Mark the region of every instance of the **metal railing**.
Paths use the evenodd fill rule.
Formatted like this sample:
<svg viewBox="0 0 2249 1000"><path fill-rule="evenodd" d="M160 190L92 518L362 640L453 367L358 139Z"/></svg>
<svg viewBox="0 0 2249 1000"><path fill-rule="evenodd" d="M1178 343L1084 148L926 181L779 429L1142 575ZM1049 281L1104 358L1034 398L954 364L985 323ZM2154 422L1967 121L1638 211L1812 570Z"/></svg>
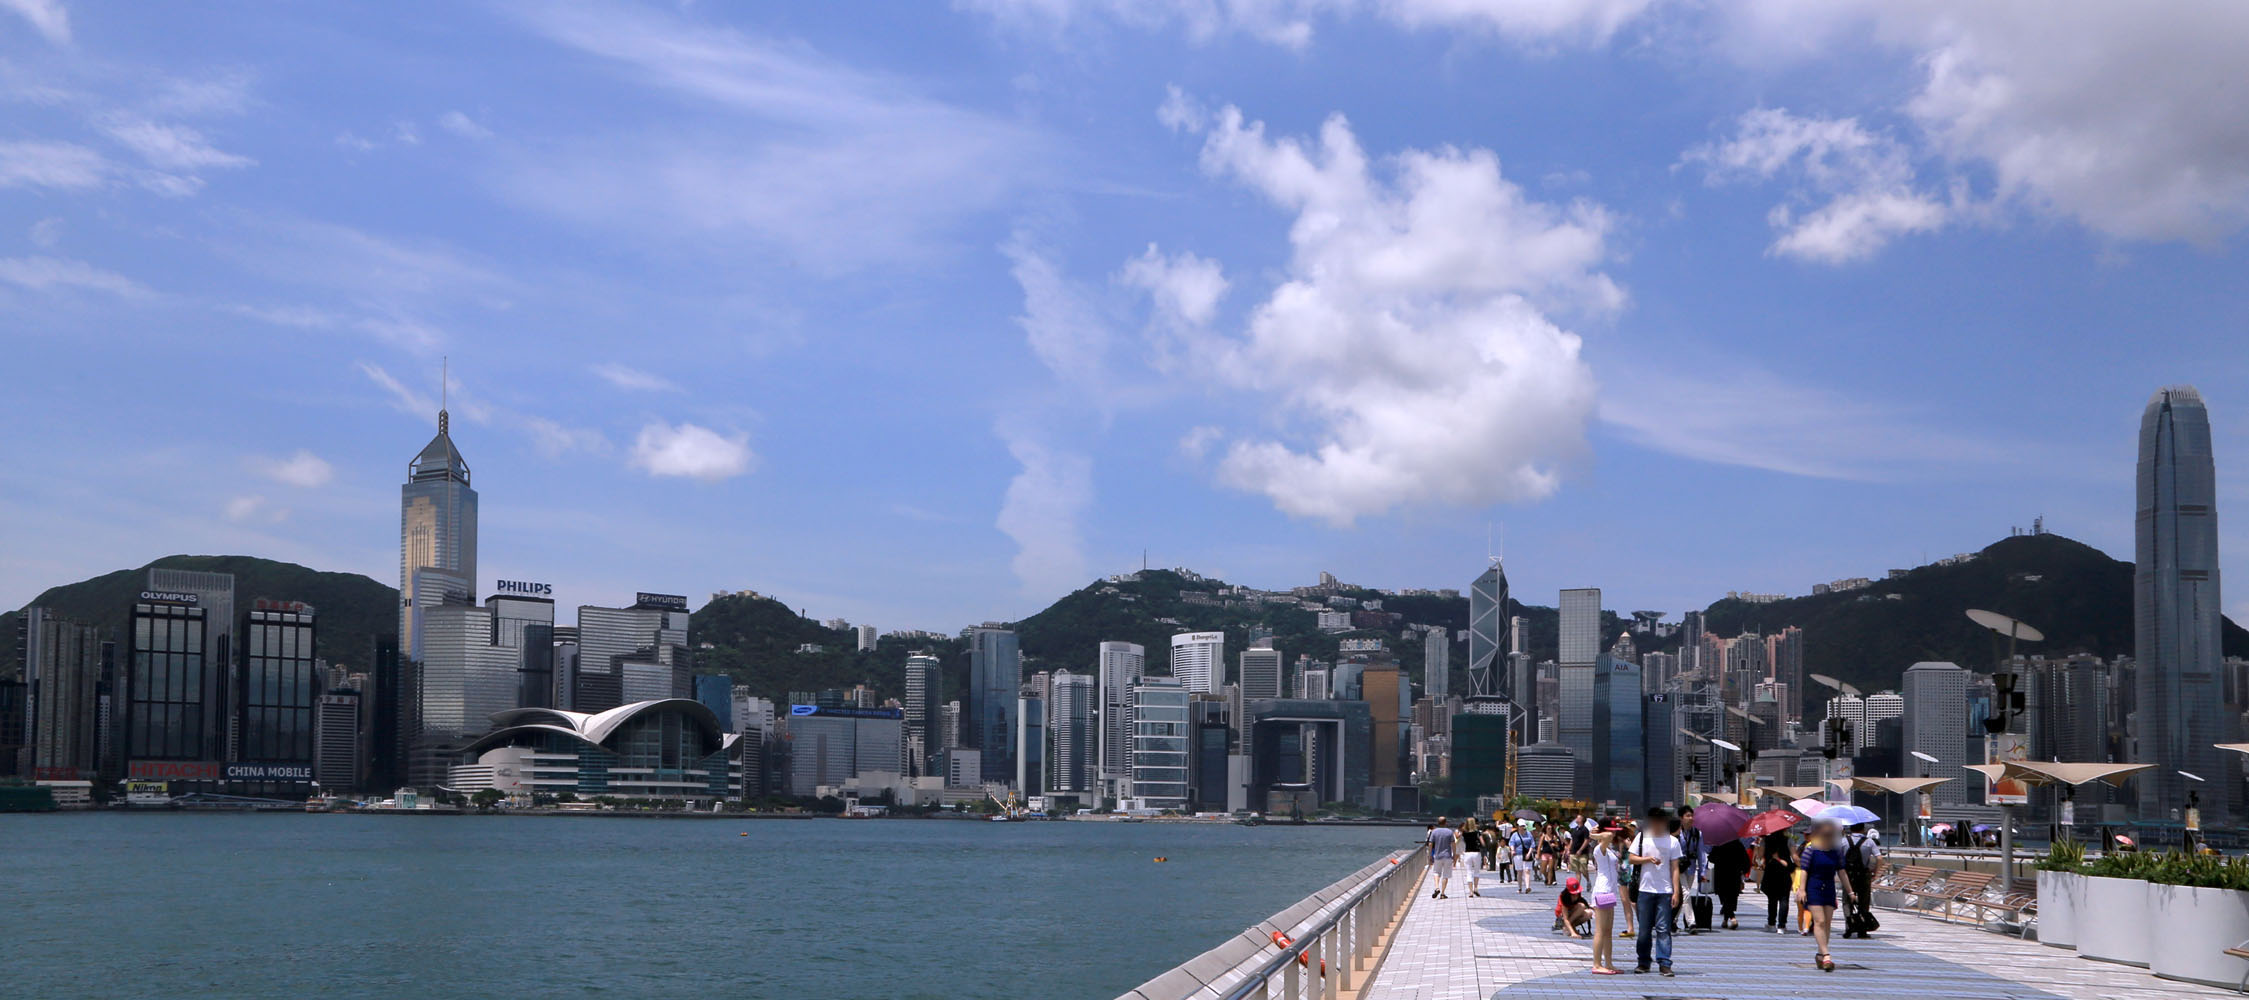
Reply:
<svg viewBox="0 0 2249 1000"><path fill-rule="evenodd" d="M1408 903L1429 863L1426 851L1409 849L1392 853L1248 929L1230 940L1124 994L1119 1000L1332 1000L1344 989L1362 989L1360 979L1377 957L1374 949L1379 936Z"/></svg>

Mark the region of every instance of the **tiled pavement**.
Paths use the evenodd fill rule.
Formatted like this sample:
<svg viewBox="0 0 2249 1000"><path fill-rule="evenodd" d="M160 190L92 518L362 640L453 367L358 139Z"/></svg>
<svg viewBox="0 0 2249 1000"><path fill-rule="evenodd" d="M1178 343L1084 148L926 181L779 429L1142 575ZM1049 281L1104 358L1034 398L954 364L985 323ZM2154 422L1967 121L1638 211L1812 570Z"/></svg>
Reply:
<svg viewBox="0 0 2249 1000"><path fill-rule="evenodd" d="M1833 950L1839 969L1829 975L1814 968L1810 939L1758 930L1766 916L1761 895L1744 894L1737 918L1745 929L1674 938L1676 979L1632 974L1634 940L1617 940L1615 963L1625 974L1611 977L1589 975L1590 944L1550 930L1555 890L1539 886L1529 896L1487 881L1485 896L1473 899L1456 873L1450 899L1430 899L1431 883L1424 881L1365 1000L1786 1000L1815 995L1924 997L1930 1000L2182 1000L2240 996L2229 991L2163 980L2143 970L2079 959L2074 952L1909 914L1877 911L1884 925L1872 941L1834 941Z"/></svg>

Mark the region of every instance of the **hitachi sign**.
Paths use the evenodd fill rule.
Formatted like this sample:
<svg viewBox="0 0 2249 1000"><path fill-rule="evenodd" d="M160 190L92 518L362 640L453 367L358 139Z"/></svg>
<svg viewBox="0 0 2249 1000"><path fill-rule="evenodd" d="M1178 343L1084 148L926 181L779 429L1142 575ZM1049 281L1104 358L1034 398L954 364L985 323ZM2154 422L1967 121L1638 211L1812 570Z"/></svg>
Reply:
<svg viewBox="0 0 2249 1000"><path fill-rule="evenodd" d="M551 597L553 592L552 584L523 581L497 580L493 591L497 594L508 594L539 597Z"/></svg>

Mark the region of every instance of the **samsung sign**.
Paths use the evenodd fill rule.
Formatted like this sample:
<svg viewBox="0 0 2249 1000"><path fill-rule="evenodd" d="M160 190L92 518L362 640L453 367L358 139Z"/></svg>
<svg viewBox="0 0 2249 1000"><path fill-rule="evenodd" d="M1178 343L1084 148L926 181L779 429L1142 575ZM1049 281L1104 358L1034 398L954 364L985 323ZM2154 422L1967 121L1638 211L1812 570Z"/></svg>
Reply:
<svg viewBox="0 0 2249 1000"><path fill-rule="evenodd" d="M902 709L890 708L850 708L838 707L830 708L799 704L791 706L790 716L796 717L817 716L817 717L875 719L902 719L904 714Z"/></svg>
<svg viewBox="0 0 2249 1000"><path fill-rule="evenodd" d="M270 764L231 762L224 765L224 780L251 782L309 782L313 780L313 770L310 765L296 764Z"/></svg>
<svg viewBox="0 0 2249 1000"><path fill-rule="evenodd" d="M494 593L512 595L551 598L553 593L551 584L538 582L499 580L495 582Z"/></svg>
<svg viewBox="0 0 2249 1000"><path fill-rule="evenodd" d="M199 603L199 595L192 592L141 591L138 598L143 601L150 601L193 604Z"/></svg>
<svg viewBox="0 0 2249 1000"><path fill-rule="evenodd" d="M689 611L688 598L682 595L673 595L642 592L636 594L635 607L643 609L664 609L682 611Z"/></svg>

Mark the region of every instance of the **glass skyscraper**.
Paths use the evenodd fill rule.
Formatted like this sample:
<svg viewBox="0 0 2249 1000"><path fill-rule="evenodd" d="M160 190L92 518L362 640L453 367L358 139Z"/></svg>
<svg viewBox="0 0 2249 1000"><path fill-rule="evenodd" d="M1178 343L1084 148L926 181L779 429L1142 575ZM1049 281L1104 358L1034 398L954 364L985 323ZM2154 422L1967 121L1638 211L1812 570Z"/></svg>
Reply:
<svg viewBox="0 0 2249 1000"><path fill-rule="evenodd" d="M240 639L243 653L237 690L239 760L258 763L311 765L314 761L315 712L319 682L316 676L315 613L300 604L278 608L256 608L246 614Z"/></svg>
<svg viewBox="0 0 2249 1000"><path fill-rule="evenodd" d="M2230 739L2222 698L2220 590L2215 477L2209 417L2200 395L2190 386L2160 389L2147 404L2139 434L2134 587L2137 752L2132 759L2157 766L2136 779L2142 818L2163 818L2184 807L2189 782L2176 772L2187 770L2210 780L2202 789L2206 818L2222 820L2235 789L2223 782L2229 770L2212 744Z"/></svg>
<svg viewBox="0 0 2249 1000"><path fill-rule="evenodd" d="M1133 686L1132 797L1142 809L1181 809L1187 805L1190 750L1189 692L1175 678L1145 678Z"/></svg>
<svg viewBox="0 0 2249 1000"><path fill-rule="evenodd" d="M1145 648L1140 644L1106 640L1100 644L1098 655L1099 718L1098 775L1101 787L1096 791L1105 796L1118 797L1131 778L1131 748L1130 711L1132 689L1145 674Z"/></svg>
<svg viewBox="0 0 2249 1000"><path fill-rule="evenodd" d="M1533 692L1510 690L1511 679L1502 668L1501 658L1508 650L1511 619L1508 614L1508 585L1502 565L1495 559L1485 572L1473 581L1470 589L1469 664L1471 695L1496 695L1513 700L1527 709L1535 709L1528 700Z"/></svg>
<svg viewBox="0 0 2249 1000"><path fill-rule="evenodd" d="M407 482L401 486L400 647L412 656L416 646L412 631L415 605L441 603L433 600L417 600L417 570L427 567L451 573L472 592L466 600L472 601L476 571L477 494L470 486L470 470L449 437L449 414L440 409L437 434L409 464Z"/></svg>
<svg viewBox="0 0 2249 1000"><path fill-rule="evenodd" d="M1012 781L1016 778L1013 749L1017 702L1023 680L1017 634L1000 623L987 623L969 630L970 687L964 722L969 729L962 741L981 751L982 780L992 782Z"/></svg>

